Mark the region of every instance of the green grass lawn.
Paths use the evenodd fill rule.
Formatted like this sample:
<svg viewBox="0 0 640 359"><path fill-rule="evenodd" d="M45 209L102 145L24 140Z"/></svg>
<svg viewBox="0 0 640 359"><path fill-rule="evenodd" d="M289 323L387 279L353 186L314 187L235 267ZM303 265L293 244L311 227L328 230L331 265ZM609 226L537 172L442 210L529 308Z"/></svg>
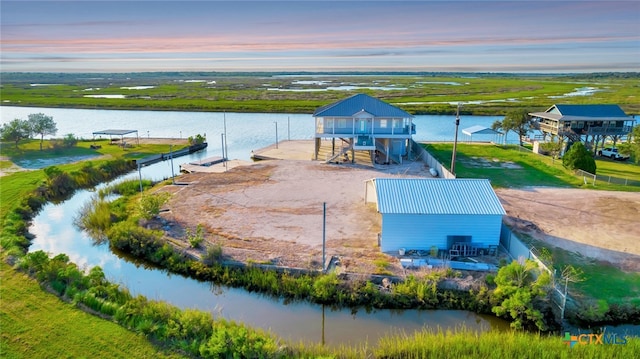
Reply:
<svg viewBox="0 0 640 359"><path fill-rule="evenodd" d="M640 181L640 165L634 163L630 161L616 161L609 159L596 157L597 175L600 176L610 176L637 181Z"/></svg>
<svg viewBox="0 0 640 359"><path fill-rule="evenodd" d="M17 149L13 143L0 142L0 154L9 158L13 163L32 160L52 159L68 157L74 157L99 156L108 155L114 157L122 157L131 159L135 159L158 153L169 153L171 145L155 144L143 144L125 148L115 145L111 145L109 140L105 139L99 140L79 140L76 146L68 148L54 148L51 141L45 141L43 145L43 151L39 150L40 140L25 140L20 142ZM174 150L178 150L187 146L175 146ZM90 147L94 145L101 147L94 149Z"/></svg>
<svg viewBox="0 0 640 359"><path fill-rule="evenodd" d="M559 273L567 265L571 265L582 270L584 274L584 281L569 284L570 295L576 298L594 298L600 300L604 300L609 304L624 304L629 303L640 307L640 273L634 272L625 272L612 266L603 264L591 258L585 257L577 253L568 251L561 248L555 247L524 234L518 234L518 238L530 246L541 250L545 247L552 254L553 260L553 266Z"/></svg>
<svg viewBox="0 0 640 359"><path fill-rule="evenodd" d="M21 273L14 271L5 263L0 260L0 274L2 281L0 288L1 303L0 308L0 356L5 359L12 358L176 358L181 356L166 353L160 348L154 346L144 337L131 332L115 323L96 317L77 309L73 305L63 302L57 297L42 290L36 281Z"/></svg>
<svg viewBox="0 0 640 359"><path fill-rule="evenodd" d="M73 162L73 158L85 159L89 156L95 156L91 160L95 162L103 159L123 157L129 159L136 159L157 153L169 153L170 145L146 144L124 149L118 146L108 145L109 140L98 141L94 143L102 147L98 149L90 149L94 141L80 141L76 147L55 149L51 148L47 140L41 152L39 148L39 140L29 140L20 143L17 150L13 144L0 143L0 154L10 159L9 165L3 168L9 167L11 163L47 159L51 159L51 164L55 165L64 171L72 172L79 170L82 166L82 162ZM0 177L0 219L4 217L24 195L34 190L45 177L43 169L37 169L13 173ZM65 158L65 163L57 163L56 159ZM180 147L172 149L179 151Z"/></svg>
<svg viewBox="0 0 640 359"><path fill-rule="evenodd" d="M514 187L539 186L572 187L580 185L580 181L568 171L558 164L547 163L544 158L525 150L519 151L517 146L504 146L485 144L469 144L459 143L457 147L455 171L458 178L488 178L494 187ZM450 164L454 145L450 143L433 143L425 145L426 150L436 157L442 164Z"/></svg>
<svg viewBox="0 0 640 359"><path fill-rule="evenodd" d="M570 171L562 166L562 160L554 160L550 157L539 155L513 145L505 146L489 144L473 144L459 143L457 147L455 171L458 178L488 178L494 187L502 187L519 188L533 186L568 187L576 187L588 189L595 189L640 192L640 187L609 184L603 181L597 181L595 186L584 183L583 178L575 175ZM595 159L599 174L603 174L640 181L640 166L630 162L613 161L606 159ZM449 169L453 150L453 143L431 143L424 145L425 149Z"/></svg>

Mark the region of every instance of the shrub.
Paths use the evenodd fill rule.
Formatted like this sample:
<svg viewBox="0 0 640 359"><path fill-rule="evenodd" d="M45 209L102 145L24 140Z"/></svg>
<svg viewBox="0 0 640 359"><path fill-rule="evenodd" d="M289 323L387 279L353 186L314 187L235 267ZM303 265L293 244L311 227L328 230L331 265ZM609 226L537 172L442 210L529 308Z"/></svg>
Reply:
<svg viewBox="0 0 640 359"><path fill-rule="evenodd" d="M259 358L274 357L277 350L277 346L274 339L262 333L247 328L243 326L224 322L216 322L213 333L207 341L200 346L199 353L203 358Z"/></svg>
<svg viewBox="0 0 640 359"><path fill-rule="evenodd" d="M156 217L159 213L162 206L169 200L170 196L169 192L159 192L159 193L144 195L140 198L139 205L139 212L141 217L147 220L150 220Z"/></svg>
<svg viewBox="0 0 640 359"><path fill-rule="evenodd" d="M494 279L497 286L493 294L493 299L496 304L491 310L499 316L508 316L513 320L511 326L516 329L522 329L527 325L534 325L540 330L546 330L546 323L544 322L542 313L534 306L534 301L546 294L546 288L550 282L550 277L547 271L539 271L537 264L531 260L527 260L524 265L514 261L510 264L501 268Z"/></svg>
<svg viewBox="0 0 640 359"><path fill-rule="evenodd" d="M313 284L312 288L312 294L315 299L321 303L328 303L332 301L336 296L340 282L335 273L331 273L318 277Z"/></svg>
<svg viewBox="0 0 640 359"><path fill-rule="evenodd" d="M593 174L596 174L596 164L594 159L592 155L586 148L582 142L577 142L572 144L568 151L564 155L562 160L565 167L574 170L580 169Z"/></svg>
<svg viewBox="0 0 640 359"><path fill-rule="evenodd" d="M202 258L204 264L210 266L218 262L222 259L223 254L223 250L221 245L217 244L215 244L212 246L207 247L206 251Z"/></svg>
<svg viewBox="0 0 640 359"><path fill-rule="evenodd" d="M63 145L68 148L74 147L77 144L78 140L72 133L68 133L63 139Z"/></svg>
<svg viewBox="0 0 640 359"><path fill-rule="evenodd" d="M200 247L200 246L204 240L204 227L200 224L198 224L195 233L191 232L190 228L186 230L186 236L189 243L192 248L196 248Z"/></svg>

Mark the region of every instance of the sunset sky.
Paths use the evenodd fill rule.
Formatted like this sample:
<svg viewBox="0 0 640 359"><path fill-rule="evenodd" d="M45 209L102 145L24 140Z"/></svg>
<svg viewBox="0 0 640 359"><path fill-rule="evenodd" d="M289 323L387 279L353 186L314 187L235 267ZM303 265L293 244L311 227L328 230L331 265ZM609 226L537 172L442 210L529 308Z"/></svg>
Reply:
<svg viewBox="0 0 640 359"><path fill-rule="evenodd" d="M559 72L640 71L640 1L316 1L2 1L1 1L0 71L60 72L215 71L388 71Z"/></svg>

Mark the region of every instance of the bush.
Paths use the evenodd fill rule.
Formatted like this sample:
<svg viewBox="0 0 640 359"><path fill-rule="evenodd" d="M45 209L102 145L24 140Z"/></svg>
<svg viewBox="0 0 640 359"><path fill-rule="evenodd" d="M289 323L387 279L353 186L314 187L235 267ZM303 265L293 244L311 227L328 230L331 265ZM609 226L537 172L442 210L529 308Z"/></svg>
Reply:
<svg viewBox="0 0 640 359"><path fill-rule="evenodd" d="M199 354L205 358L260 358L273 357L278 349L274 339L257 331L248 329L244 326L222 322L215 325L213 333L209 339L199 347Z"/></svg>
<svg viewBox="0 0 640 359"><path fill-rule="evenodd" d="M190 228L186 230L186 236L189 243L192 248L196 248L200 247L200 246L204 240L204 227L200 224L198 224L195 233L191 232Z"/></svg>
<svg viewBox="0 0 640 359"><path fill-rule="evenodd" d="M582 142L575 142L569 149L565 154L562 159L564 167L574 170L580 169L593 174L596 174L596 163L592 155L586 148Z"/></svg>
<svg viewBox="0 0 640 359"><path fill-rule="evenodd" d="M68 133L63 139L63 145L68 148L74 147L77 144L78 140L72 133Z"/></svg>
<svg viewBox="0 0 640 359"><path fill-rule="evenodd" d="M156 217L159 213L161 208L169 199L171 195L167 192L160 192L160 193L144 195L140 198L139 205L139 212L141 217L147 220L150 220Z"/></svg>
<svg viewBox="0 0 640 359"><path fill-rule="evenodd" d="M338 291L340 282L335 273L330 273L317 278L313 285L312 295L318 302L323 303L329 303L335 298Z"/></svg>
<svg viewBox="0 0 640 359"><path fill-rule="evenodd" d="M214 244L213 246L207 247L207 249L205 253L202 258L204 264L208 266L211 266L221 260L223 255L223 251L222 246L218 244Z"/></svg>

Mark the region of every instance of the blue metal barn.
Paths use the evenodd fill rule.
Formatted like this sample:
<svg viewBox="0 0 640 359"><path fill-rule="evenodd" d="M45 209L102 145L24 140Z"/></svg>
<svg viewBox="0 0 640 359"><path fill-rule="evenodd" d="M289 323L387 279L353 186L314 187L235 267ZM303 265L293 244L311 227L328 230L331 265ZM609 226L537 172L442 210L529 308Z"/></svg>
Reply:
<svg viewBox="0 0 640 359"><path fill-rule="evenodd" d="M482 249L498 245L500 236L502 218L506 213L487 179L429 179L407 178L377 178L366 181L365 188L365 202L376 202L378 212L382 217L380 241L381 252L397 252L401 249L412 250L429 250L434 246L441 250L448 250L456 243L466 243Z"/></svg>

